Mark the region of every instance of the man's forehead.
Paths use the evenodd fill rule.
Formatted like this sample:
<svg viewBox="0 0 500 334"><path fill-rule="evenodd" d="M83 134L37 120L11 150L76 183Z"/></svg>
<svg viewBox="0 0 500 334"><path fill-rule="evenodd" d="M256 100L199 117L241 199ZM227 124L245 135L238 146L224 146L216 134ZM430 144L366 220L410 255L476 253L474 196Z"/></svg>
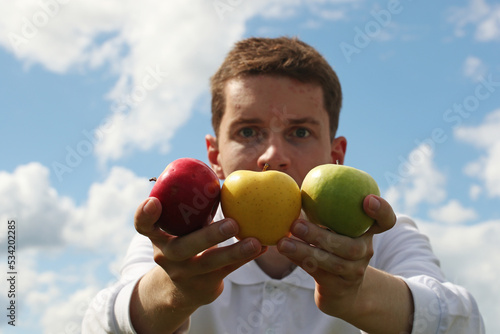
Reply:
<svg viewBox="0 0 500 334"><path fill-rule="evenodd" d="M259 76L251 76L239 78L234 78L226 82L224 94L226 107L230 107L238 110L247 106L257 105L261 108L266 108L266 112L270 112L276 115L284 115L297 108L293 107L298 104L312 108L323 108L323 97L322 88L318 85L305 83L285 77L277 77L263 75Z"/></svg>
<svg viewBox="0 0 500 334"><path fill-rule="evenodd" d="M245 75L232 78L226 81L225 85L225 89L237 90L240 89L249 89L262 88L261 83L265 81L272 84L276 87L284 86L284 87L296 92L303 92L307 91L318 90L322 91L322 87L319 83L302 81L301 80L283 75L273 75L267 74L263 75L259 74L260 75ZM282 84L286 82L285 86Z"/></svg>
<svg viewBox="0 0 500 334"><path fill-rule="evenodd" d="M281 76L257 75L231 79L226 83L225 92L225 109L222 121L225 125L252 124L271 122L284 122L291 124L311 123L316 124L324 121L327 114L324 108L322 90L320 86L312 84L307 84Z"/></svg>

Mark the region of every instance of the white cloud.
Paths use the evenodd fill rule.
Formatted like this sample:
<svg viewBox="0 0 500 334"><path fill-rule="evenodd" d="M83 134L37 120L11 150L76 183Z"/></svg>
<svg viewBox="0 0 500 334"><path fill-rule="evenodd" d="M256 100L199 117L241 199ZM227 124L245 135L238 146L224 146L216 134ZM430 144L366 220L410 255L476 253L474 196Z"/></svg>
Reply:
<svg viewBox="0 0 500 334"><path fill-rule="evenodd" d="M86 203L79 207L75 214L77 218L72 223L65 226L63 233L64 238L67 243L80 247L91 249L98 249L103 252L110 252L117 255L125 254L126 249L135 231L133 224L134 213L140 202L147 197L152 186L147 178L141 178L125 168L113 167L107 178L101 183L95 183L91 185Z"/></svg>
<svg viewBox="0 0 500 334"><path fill-rule="evenodd" d="M134 212L141 201L148 196L152 186L147 177L139 177L125 168L113 167L103 181L94 183L90 187L87 199L82 205L77 206L68 198L58 195L49 180L49 169L39 163L35 162L17 167L12 173L0 171L0 201L2 205L0 219L5 220L15 218L17 223L16 238L17 242L16 255L18 260L17 267L21 299L19 299L20 313L25 314L26 318L20 320L19 325L41 327L37 319L41 319L45 332L56 333L73 327L72 332L78 332L82 317L91 299L102 285L97 276L116 274L117 263L124 255L135 230L133 224ZM89 250L102 255L97 259L81 255ZM106 274L97 272L104 266L110 271ZM3 247L5 245L5 228L1 233ZM0 302L7 302L4 296L0 296ZM67 255L72 250L76 256ZM69 263L64 266L58 263Z"/></svg>
<svg viewBox="0 0 500 334"><path fill-rule="evenodd" d="M147 150L155 147L168 152L170 140L177 129L189 119L193 105L197 97L208 89L208 78L214 71L232 42L241 37L245 29L245 19L263 6L264 2L250 5L241 4L225 13L222 21L212 3L200 0L195 2L117 1L71 1L63 5L56 0L44 2L25 1L20 2L2 1L2 12L0 16L0 27L9 34L1 34L0 43L28 64L39 63L51 71L62 73L76 69L82 71L106 64L118 77L117 84L108 96L114 101L114 112L109 119L112 129L106 133L97 144L95 152L102 161L118 159L134 150ZM151 77L150 69L159 69L163 73L159 81ZM48 2L52 6L43 6Z"/></svg>
<svg viewBox="0 0 500 334"><path fill-rule="evenodd" d="M473 200L477 200L479 197L482 191L482 187L480 185L474 184L472 185L471 186L469 192L470 198Z"/></svg>
<svg viewBox="0 0 500 334"><path fill-rule="evenodd" d="M331 21L336 21L344 19L346 19L346 11L337 6L331 9L327 9L323 7L320 3L315 5L311 5L311 12L316 16L321 19ZM356 3L356 1L353 2Z"/></svg>
<svg viewBox="0 0 500 334"><path fill-rule="evenodd" d="M500 109L497 109L486 116L482 124L475 126L464 126L458 127L453 131L456 138L472 145L485 152L479 159L468 164L464 170L466 174L482 181L482 186L490 197L500 197L500 130ZM476 188L475 193L479 192Z"/></svg>
<svg viewBox="0 0 500 334"><path fill-rule="evenodd" d="M64 333L68 332L77 333L81 333L81 325L83 317L92 299L97 293L99 290L95 287L87 287L73 293L65 300L58 302L47 303L43 313L42 324L45 333Z"/></svg>
<svg viewBox="0 0 500 334"><path fill-rule="evenodd" d="M122 109L110 118L114 129L108 132L97 145L96 153L102 161L119 159L135 150L148 150L156 147L162 152L169 151L169 143L178 128L190 118L194 102L199 95L208 90L208 80L232 42L239 38L244 33L244 20L236 19L245 13L247 5L225 13L223 25L211 2L198 1L193 2L157 3L133 2L127 12L127 24L121 28L121 36L125 41L129 52L124 59L117 59L123 65L119 68L120 80L110 96L115 102L115 109ZM151 67L161 73L159 82L151 81ZM123 99L133 102L124 104ZM153 5L155 10L150 10Z"/></svg>
<svg viewBox="0 0 500 334"><path fill-rule="evenodd" d="M429 215L433 220L444 223L451 224L459 224L467 222L476 219L478 215L474 209L470 208L466 208L461 205L459 201L455 200L451 200L444 205L438 208L433 209L429 211Z"/></svg>
<svg viewBox="0 0 500 334"><path fill-rule="evenodd" d="M497 282L500 272L497 265L500 261L500 245L497 237L500 233L500 221L486 221L473 225L444 225L422 221L418 221L419 227L422 231L429 236L433 249L441 261L442 268L449 280L465 287L471 292L477 301L485 322L488 334L500 332L500 324L497 320L500 313L500 306L498 302L500 295L500 287Z"/></svg>
<svg viewBox="0 0 500 334"><path fill-rule="evenodd" d="M52 71L62 73L74 66L88 66L90 59L95 58L98 53L103 57L112 55L105 51L109 44L105 43L99 46L94 44L94 38L100 34L115 32L122 26L125 18L124 11L117 0L104 2L93 1L87 2L65 1L44 1L36 2L27 0L15 1L17 2L1 1L4 9L0 15L0 24L5 32L0 38L0 43L13 52L28 64L39 63ZM119 40L121 36L116 36L113 40Z"/></svg>
<svg viewBox="0 0 500 334"><path fill-rule="evenodd" d="M16 219L16 238L23 241L18 244L20 248L41 247L56 247L63 244L62 231L63 227L74 219L75 205L71 199L63 196L59 196L56 190L50 185L48 168L36 162L18 166L11 174L0 170L0 201L2 208L0 215L1 220ZM5 230L1 230L0 235L2 245L5 241Z"/></svg>
<svg viewBox="0 0 500 334"><path fill-rule="evenodd" d="M23 299L31 309L40 312L45 309L50 302L61 297L60 285L62 278L56 271L46 271L40 270L36 263L40 260L38 255L31 252L22 252L20 255L23 261L30 263L30 268L23 263L20 267L19 271L24 294ZM29 281L27 285L25 284Z"/></svg>
<svg viewBox="0 0 500 334"><path fill-rule="evenodd" d="M496 5L498 6L493 7L491 13L489 13L482 22L479 23L477 30L475 35L478 40L483 41L500 40L500 6Z"/></svg>
<svg viewBox="0 0 500 334"><path fill-rule="evenodd" d="M117 78L116 84L107 96L112 102L112 111L105 120L108 126L96 144L94 152L101 163L119 159L138 150L143 151L155 148L164 153L170 149L170 142L177 130L190 118L195 101L202 94L208 92L208 79L216 70L230 46L244 35L246 20L259 14L268 18L288 17L303 11L304 7L314 10L319 4L323 6L329 5L328 13L336 19L342 17L357 4L360 0L343 0L306 2L302 0L290 1L279 0L269 1L179 1L159 2L150 0L141 2L116 0L103 2L96 0L82 2L51 0L36 2L27 0L11 1L1 1L0 28L8 33L0 35L0 43L28 65L39 64L52 71L62 73L76 70L83 73L90 69L105 65Z"/></svg>
<svg viewBox="0 0 500 334"><path fill-rule="evenodd" d="M303 1L305 0L279 1L268 1L270 4L266 6L264 11L257 13L265 18L282 19L292 17L306 10L313 15L315 19L321 19L331 21L336 21L347 18L349 12L359 7L362 2L361 0L313 0Z"/></svg>
<svg viewBox="0 0 500 334"><path fill-rule="evenodd" d="M477 126L461 126L456 128L454 134L456 138L468 143L480 149L488 149L493 146L500 141L500 131L498 131L500 123L500 109L496 109L485 116L483 123Z"/></svg>
<svg viewBox="0 0 500 334"><path fill-rule="evenodd" d="M73 287L75 283L83 276L76 272L71 272L62 270L43 268L43 263L51 258L55 258L55 253L33 248L31 249L23 249L16 252L17 262L17 287L16 302L18 309L18 315L16 325L21 328L39 328L40 326L38 322L41 315L47 310L47 306L53 304L54 302L66 298L65 293ZM0 300L6 306L6 300Z"/></svg>
<svg viewBox="0 0 500 334"><path fill-rule="evenodd" d="M463 72L465 76L466 77L471 79L475 82L478 82L480 78L484 77L486 74L486 67L482 61L478 58L473 56L469 56L465 61L464 65L463 66Z"/></svg>
<svg viewBox="0 0 500 334"><path fill-rule="evenodd" d="M500 5L496 4L490 5L484 0L470 0L467 7L459 8L453 8L450 13L448 20L454 24L455 24L455 36L462 37L466 35L465 28L470 24L474 26L475 28L474 38L479 41L485 42L497 40L500 40Z"/></svg>
<svg viewBox="0 0 500 334"><path fill-rule="evenodd" d="M401 163L398 169L399 175L396 176L394 184L387 189L384 195L396 211L411 213L415 212L419 205L423 203L434 204L438 204L446 198L446 192L444 188L446 181L445 175L437 169L433 161L434 151L427 145L421 144L409 153L408 158L401 158Z"/></svg>
<svg viewBox="0 0 500 334"><path fill-rule="evenodd" d="M22 259L18 268L18 291L17 302L19 306L17 324L19 328L42 328L44 333L81 333L80 328L84 313L90 304L92 297L96 295L101 286L88 279L89 272L95 275L95 268L86 264L81 263L77 266L56 270L43 268L43 260L49 255L39 251L28 250L18 253L18 257Z"/></svg>
<svg viewBox="0 0 500 334"><path fill-rule="evenodd" d="M17 224L17 239L22 241L18 247L25 248L46 248L59 249L67 245L92 249L101 249L117 254L124 253L127 245L134 232L133 221L134 212L141 201L148 196L152 186L146 177L140 178L125 168L117 167L112 168L107 177L102 183L95 183L90 186L87 202L77 208L71 199L59 195L55 189L51 186L49 178L49 169L36 161L16 168L12 174L0 170L0 201L2 208L0 220L15 219ZM0 235L1 244L5 243L6 233L4 229Z"/></svg>

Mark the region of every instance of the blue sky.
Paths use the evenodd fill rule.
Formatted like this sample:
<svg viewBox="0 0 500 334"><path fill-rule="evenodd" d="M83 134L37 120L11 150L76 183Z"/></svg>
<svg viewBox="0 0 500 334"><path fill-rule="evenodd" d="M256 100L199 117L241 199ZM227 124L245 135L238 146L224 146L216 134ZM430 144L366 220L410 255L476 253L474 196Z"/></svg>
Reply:
<svg viewBox="0 0 500 334"><path fill-rule="evenodd" d="M495 239L500 231L500 3L489 0L470 0L437 2L348 0L312 1L170 1L166 2L98 1L3 1L0 16L0 134L0 218L5 224L0 233L2 264L6 268L6 221L17 220L19 310L16 329L0 322L0 332L59 333L78 332L82 315L92 295L115 280L133 230L132 218L136 207L150 192L148 178L159 175L169 162L186 155L206 161L204 135L211 132L208 81L235 40L251 36L297 36L318 49L337 71L343 86L344 101L338 134L348 137L347 164L369 172L398 213L411 215L428 235L448 277L475 293L489 333L500 332L499 312L500 247ZM0 305L8 304L7 292L0 293Z"/></svg>

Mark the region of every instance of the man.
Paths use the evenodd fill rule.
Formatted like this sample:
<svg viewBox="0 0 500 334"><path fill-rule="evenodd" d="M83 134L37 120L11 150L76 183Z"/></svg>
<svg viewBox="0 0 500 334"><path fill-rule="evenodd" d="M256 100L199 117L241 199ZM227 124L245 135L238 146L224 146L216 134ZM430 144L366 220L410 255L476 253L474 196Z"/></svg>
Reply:
<svg viewBox="0 0 500 334"><path fill-rule="evenodd" d="M140 235L134 239L127 255L120 281L114 286L101 292L89 308L83 326L85 332L166 333L329 333L483 333L484 329L476 303L466 290L445 280L426 237L421 235L408 217L396 217L390 205L378 196L368 195L362 207L377 222L365 235L354 239L342 236L299 218L291 227L292 237L281 239L276 247L264 247L254 237L238 241L233 238L238 232L238 222L223 218L220 209L212 225L182 237L172 237L154 225L162 211L158 199L149 198L140 205L135 216L135 226ZM345 137L335 137L342 98L340 84L335 73L321 55L310 46L296 39L284 38L251 38L237 43L212 79L212 119L215 136L206 135L208 158L219 179L223 179L235 170L261 170L266 163L273 169L287 173L300 185L309 170L320 164L343 162L347 143Z"/></svg>

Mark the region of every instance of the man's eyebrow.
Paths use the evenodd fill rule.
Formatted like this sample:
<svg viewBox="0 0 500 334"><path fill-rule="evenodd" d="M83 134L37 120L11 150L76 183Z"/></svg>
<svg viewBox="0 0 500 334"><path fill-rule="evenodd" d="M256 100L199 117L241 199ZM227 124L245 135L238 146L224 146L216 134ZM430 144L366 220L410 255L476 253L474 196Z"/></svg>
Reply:
<svg viewBox="0 0 500 334"><path fill-rule="evenodd" d="M264 123L262 119L258 118L240 118L231 123L232 126L238 126L244 124L260 124Z"/></svg>
<svg viewBox="0 0 500 334"><path fill-rule="evenodd" d="M305 117L301 118L293 119L289 119L286 121L293 125L297 125L309 123L310 124L316 125L320 125L320 122L316 119L312 117Z"/></svg>
<svg viewBox="0 0 500 334"><path fill-rule="evenodd" d="M300 118L280 119L281 121L287 123L285 124L293 125L310 124L315 126L320 125L320 123L316 118L310 117L304 117ZM252 124L263 124L264 122L262 119L258 118L240 118L231 123L232 128L233 127L237 127L241 125Z"/></svg>

